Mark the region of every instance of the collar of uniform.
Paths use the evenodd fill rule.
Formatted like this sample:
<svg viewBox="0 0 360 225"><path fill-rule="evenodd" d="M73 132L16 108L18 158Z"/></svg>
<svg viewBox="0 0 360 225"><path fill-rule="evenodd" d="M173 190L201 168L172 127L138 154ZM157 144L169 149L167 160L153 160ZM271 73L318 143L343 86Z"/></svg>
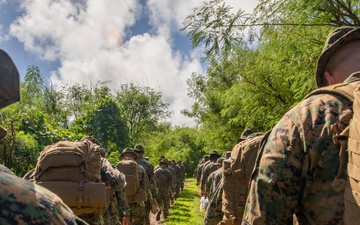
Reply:
<svg viewBox="0 0 360 225"><path fill-rule="evenodd" d="M358 71L353 73L342 83L346 83L346 84L358 81L360 81L360 71Z"/></svg>

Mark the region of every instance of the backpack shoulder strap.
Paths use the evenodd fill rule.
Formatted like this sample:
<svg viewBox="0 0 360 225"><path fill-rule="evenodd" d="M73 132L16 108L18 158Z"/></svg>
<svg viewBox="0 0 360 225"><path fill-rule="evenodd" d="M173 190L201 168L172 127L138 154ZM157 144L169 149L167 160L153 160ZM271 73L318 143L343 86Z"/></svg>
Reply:
<svg viewBox="0 0 360 225"><path fill-rule="evenodd" d="M319 88L313 91L304 97L304 99L306 99L312 96L320 94L333 94L341 96L352 102L354 101L354 95L353 93L356 88L356 86L350 83L351 84L342 83L338 83L340 84L336 84Z"/></svg>

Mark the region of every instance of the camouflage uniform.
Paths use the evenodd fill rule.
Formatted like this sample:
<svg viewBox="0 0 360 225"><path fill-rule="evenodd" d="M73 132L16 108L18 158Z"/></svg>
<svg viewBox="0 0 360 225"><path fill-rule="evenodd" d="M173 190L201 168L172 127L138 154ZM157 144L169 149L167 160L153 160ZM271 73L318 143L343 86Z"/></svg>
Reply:
<svg viewBox="0 0 360 225"><path fill-rule="evenodd" d="M37 184L28 181L4 172L0 172L0 203L1 207L0 214L0 224L79 224L86 224L86 223L74 215L71 209L55 194Z"/></svg>
<svg viewBox="0 0 360 225"><path fill-rule="evenodd" d="M198 167L196 172L197 172L196 176L197 184L200 185L201 181L201 177L203 169L209 162L210 164L209 157L210 156L206 155L207 157L204 156L204 161L203 163L198 166L200 167Z"/></svg>
<svg viewBox="0 0 360 225"><path fill-rule="evenodd" d="M157 185L154 176L154 167L149 161L144 158L139 154L137 159L136 162L144 168L148 177L149 183L149 188L151 193L152 194L147 196L147 200L145 203L145 212L148 214L150 213L152 200L154 197L156 200L157 194ZM136 153L139 152L144 152L144 148L140 145L136 145L134 149ZM146 225L150 225L150 219L149 215L147 215L145 218L145 223Z"/></svg>
<svg viewBox="0 0 360 225"><path fill-rule="evenodd" d="M145 223L145 217L149 215L145 211L145 205L144 201L140 201L142 202L135 202L129 203L130 213L130 217L133 225L144 225ZM138 165L138 169L139 183L140 183L139 187L139 191L142 192L142 191L149 192L149 181L146 173L144 168L140 165Z"/></svg>
<svg viewBox="0 0 360 225"><path fill-rule="evenodd" d="M292 224L294 212L301 224L309 224L304 213L311 216L312 220L317 224L341 224L344 207L344 191L337 192L332 188L332 183L338 171L339 163L339 146L334 144L329 130L331 125L338 121L340 116L345 118L353 105L343 98L329 94L319 94L304 100L288 112L282 118L272 130L264 149L255 178L252 181L243 219L243 224Z"/></svg>
<svg viewBox="0 0 360 225"><path fill-rule="evenodd" d="M101 165L101 176L103 180L107 186L111 186L113 192L110 198L110 202L109 206L105 212L103 216L104 224L110 224L117 225L121 224L122 219L124 215L123 213L128 206L126 196L124 200L123 196L125 183L125 177L122 173L112 166L110 162L106 158L102 158ZM122 212L121 215L118 213Z"/></svg>
<svg viewBox="0 0 360 225"><path fill-rule="evenodd" d="M223 191L221 179L222 175L222 171L220 167L220 172L218 173L217 174L212 186L214 187L212 193L211 197L209 199L209 205L206 210L204 220L204 225L216 225L222 220L224 213L223 215L222 208L222 195ZM214 172L215 173L218 171Z"/></svg>
<svg viewBox="0 0 360 225"><path fill-rule="evenodd" d="M172 178L172 182L171 187L169 192L171 201L171 203L172 205L174 201L174 197L177 180L176 172L174 168L173 169L171 161L168 161L168 168L167 168L171 173Z"/></svg>
<svg viewBox="0 0 360 225"><path fill-rule="evenodd" d="M200 159L199 162L195 168L193 173L193 177L196 178L197 178L198 168L199 170L200 164L201 166L204 162L204 160L202 159Z"/></svg>
<svg viewBox="0 0 360 225"><path fill-rule="evenodd" d="M170 201L169 190L171 186L172 182L171 172L168 169L159 167L155 172L155 176L157 183L162 184L158 186L158 188L159 192L157 197L157 201L159 205L159 206L163 211L164 217L166 218L169 214L168 209L169 211Z"/></svg>
<svg viewBox="0 0 360 225"><path fill-rule="evenodd" d="M15 175L10 169L0 164L0 172L4 172L10 174L11 175Z"/></svg>
<svg viewBox="0 0 360 225"><path fill-rule="evenodd" d="M220 167L215 171L210 174L206 182L205 190L208 194L208 195L210 199L213 192L214 194L214 190L217 185L221 180L222 176L222 168Z"/></svg>
<svg viewBox="0 0 360 225"><path fill-rule="evenodd" d="M182 163L182 161L178 161L177 163L178 165L181 169L181 181L180 185L181 191L182 191L184 187L185 175L185 167Z"/></svg>
<svg viewBox="0 0 360 225"><path fill-rule="evenodd" d="M210 153L210 161L204 165L203 170L202 168L202 173L200 181L200 187L201 191L205 191L206 182L209 175L217 169L216 164L215 166L216 160L221 156L215 151L214 151Z"/></svg>
<svg viewBox="0 0 360 225"><path fill-rule="evenodd" d="M176 178L174 186L175 186L174 189L175 195L175 199L179 197L181 185L182 179L182 172L180 166L177 165L174 159L172 162L172 168L174 168Z"/></svg>

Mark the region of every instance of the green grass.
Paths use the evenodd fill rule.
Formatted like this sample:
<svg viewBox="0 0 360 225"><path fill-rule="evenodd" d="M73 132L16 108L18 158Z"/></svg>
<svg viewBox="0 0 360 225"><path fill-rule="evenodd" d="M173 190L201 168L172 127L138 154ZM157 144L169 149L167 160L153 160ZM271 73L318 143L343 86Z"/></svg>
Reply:
<svg viewBox="0 0 360 225"><path fill-rule="evenodd" d="M166 220L166 225L202 225L204 218L204 212L200 212L200 205L199 186L196 186L196 181L193 177L185 180L185 185L188 184L181 193L179 197L175 201L174 207L170 209L170 216Z"/></svg>

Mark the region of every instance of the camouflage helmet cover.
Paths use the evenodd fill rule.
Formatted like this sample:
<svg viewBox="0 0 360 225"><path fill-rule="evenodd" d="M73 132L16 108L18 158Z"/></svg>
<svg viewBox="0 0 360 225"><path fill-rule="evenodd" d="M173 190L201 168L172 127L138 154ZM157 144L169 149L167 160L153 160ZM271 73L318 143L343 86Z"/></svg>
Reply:
<svg viewBox="0 0 360 225"><path fill-rule="evenodd" d="M123 149L121 155L119 156L124 157L124 153L125 154L129 153L133 155L135 160L137 159L137 156L133 149L132 149L128 147L127 147Z"/></svg>
<svg viewBox="0 0 360 225"><path fill-rule="evenodd" d="M18 71L15 65L7 53L1 49L0 50L0 109L20 100L20 90L19 85L20 87L19 75Z"/></svg>
<svg viewBox="0 0 360 225"><path fill-rule="evenodd" d="M20 100L20 80L18 71L15 65L7 53L1 49L0 50L0 109L1 109L7 106ZM2 127L0 127L0 139L4 138L7 134L7 130Z"/></svg>
<svg viewBox="0 0 360 225"><path fill-rule="evenodd" d="M316 83L319 88L327 85L327 83L324 77L324 74L325 68L328 62L335 52L348 43L355 40L360 40L360 28L356 27L344 26L336 29L329 34L323 48L321 55L319 56L315 75Z"/></svg>
<svg viewBox="0 0 360 225"><path fill-rule="evenodd" d="M142 145L138 144L136 146L135 144L134 151L139 152L144 152L144 147Z"/></svg>

